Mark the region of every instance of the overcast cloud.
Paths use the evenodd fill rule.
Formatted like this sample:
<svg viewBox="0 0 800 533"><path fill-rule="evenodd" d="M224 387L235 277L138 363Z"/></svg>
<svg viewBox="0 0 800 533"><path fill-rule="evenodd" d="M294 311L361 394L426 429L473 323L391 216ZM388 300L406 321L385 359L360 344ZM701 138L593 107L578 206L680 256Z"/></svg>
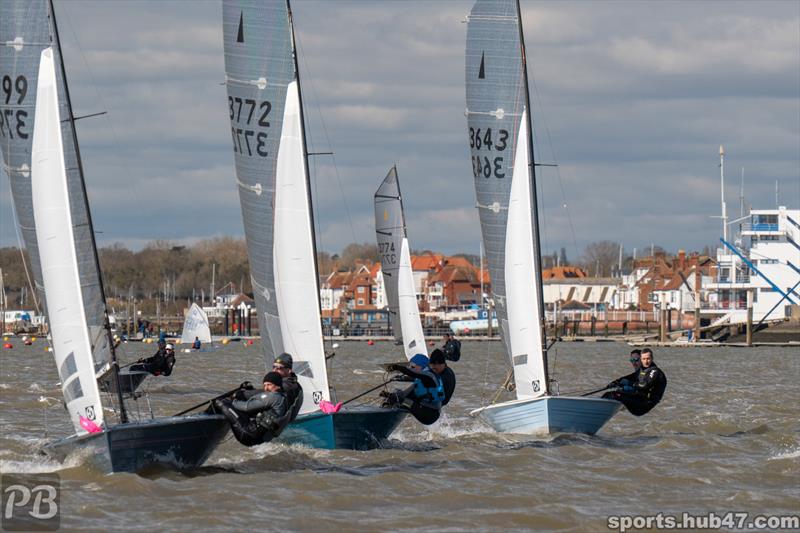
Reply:
<svg viewBox="0 0 800 533"><path fill-rule="evenodd" d="M610 238L640 249L653 242L669 249L698 249L719 239L719 189L718 146L726 149L726 196L730 213L738 218L740 177L744 166L746 202L762 209L775 207L775 180L779 182L781 204L800 208L800 2L534 2L522 1L538 159L561 166L542 169L540 180L545 252L565 246L570 258L588 242ZM329 156L313 157L312 165L320 248L336 252L352 240L373 242L372 194L392 164L397 162L413 249L478 252L479 235L466 132L464 77L465 18L472 1L297 1L293 2L311 151L335 151L336 169ZM243 236L226 114L220 2L71 2L56 3L75 112L79 115L107 109L108 116L79 122L79 134L92 210L100 245L121 242L134 249L155 238L186 243L213 236ZM0 245L16 245L8 180L2 176Z"/></svg>

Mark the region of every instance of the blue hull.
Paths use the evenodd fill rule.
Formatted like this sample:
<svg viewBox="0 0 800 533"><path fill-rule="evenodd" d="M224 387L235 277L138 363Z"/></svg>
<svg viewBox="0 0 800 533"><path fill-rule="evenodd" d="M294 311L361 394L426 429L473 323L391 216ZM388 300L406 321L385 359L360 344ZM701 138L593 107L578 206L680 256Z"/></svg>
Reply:
<svg viewBox="0 0 800 533"><path fill-rule="evenodd" d="M366 450L380 448L388 437L397 427L408 413L404 410L370 407L360 407L340 411L331 415L317 412L300 416L288 426L275 441L287 444L299 444L315 448L330 449Z"/></svg>
<svg viewBox="0 0 800 533"><path fill-rule="evenodd" d="M623 405L618 401L606 399L582 397L549 397L518 400L492 405L472 412L490 425L496 431L505 433L536 434L574 433L595 434Z"/></svg>
<svg viewBox="0 0 800 533"><path fill-rule="evenodd" d="M88 449L89 460L95 467L106 473L123 472L136 472L148 467L159 465L180 470L202 465L220 443L229 430L229 424L223 415L203 415L164 418L112 426L104 432L70 437L49 443L43 449L44 453L60 461L75 451Z"/></svg>

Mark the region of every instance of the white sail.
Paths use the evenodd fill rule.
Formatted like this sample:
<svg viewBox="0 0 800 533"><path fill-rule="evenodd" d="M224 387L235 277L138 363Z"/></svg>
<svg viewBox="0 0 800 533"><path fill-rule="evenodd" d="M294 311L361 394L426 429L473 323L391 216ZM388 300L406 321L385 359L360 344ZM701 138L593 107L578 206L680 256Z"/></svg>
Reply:
<svg viewBox="0 0 800 533"><path fill-rule="evenodd" d="M186 315L184 323L180 342L183 344L190 344L194 342L196 338L205 343L209 343L212 341L207 313L194 302Z"/></svg>
<svg viewBox="0 0 800 533"><path fill-rule="evenodd" d="M31 182L33 201L33 209L42 267L43 282L49 317L54 355L62 385L62 392L76 433L85 433L80 423L80 417L86 417L100 426L103 422L103 410L95 374L95 367L89 329L86 319L77 256L74 243L73 228L61 131L61 123L53 48L46 48L41 54L37 91L37 106L33 133Z"/></svg>
<svg viewBox="0 0 800 533"><path fill-rule="evenodd" d="M419 313L409 249L408 239L403 237L402 241L397 283L398 284L399 310L404 348L406 356L409 360L416 354L428 355Z"/></svg>
<svg viewBox="0 0 800 533"><path fill-rule="evenodd" d="M304 401L300 413L315 412L321 399L330 400L318 300L319 295L310 212L309 192L307 183L298 84L296 80L288 84L283 119L283 124L277 158L275 189L275 225L273 259L274 263L275 287L284 350L294 357L294 370L304 391Z"/></svg>
<svg viewBox="0 0 800 533"><path fill-rule="evenodd" d="M505 247L505 280L507 288L506 301L510 353L514 370L517 398L530 398L545 395L545 376L540 325L542 321L537 304L539 297L535 268L530 180L528 172L529 164L528 152L527 111L523 108L518 137L509 200Z"/></svg>

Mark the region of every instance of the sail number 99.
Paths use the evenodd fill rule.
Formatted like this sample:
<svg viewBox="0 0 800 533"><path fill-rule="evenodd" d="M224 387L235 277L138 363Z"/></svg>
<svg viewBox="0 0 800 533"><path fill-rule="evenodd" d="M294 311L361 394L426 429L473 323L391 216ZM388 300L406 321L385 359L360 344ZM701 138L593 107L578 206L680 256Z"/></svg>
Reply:
<svg viewBox="0 0 800 533"><path fill-rule="evenodd" d="M257 102L256 100L229 96L229 116L233 123L248 126L252 125L258 128L270 128L270 123L267 119L273 105L268 101ZM232 136L235 153L251 156L255 154L261 157L268 157L266 143L268 135L267 131L258 131L245 127L238 127L232 125Z"/></svg>
<svg viewBox="0 0 800 533"><path fill-rule="evenodd" d="M29 138L29 133L24 131L28 114L27 110L19 109L0 108L0 137L13 139L17 137L21 139L25 139ZM6 75L2 77L2 103L6 105L21 105L27 95L28 89L28 82L25 76L20 75L14 81L10 76Z"/></svg>
<svg viewBox="0 0 800 533"><path fill-rule="evenodd" d="M469 134L470 148L474 150L491 151L503 151L507 148L508 131L504 129L498 130L498 137L493 140L492 128L488 128L484 131L480 128L477 129L470 127ZM505 177L504 167L503 164L504 160L503 156L492 157L479 155L472 156L473 173L474 177L481 177L488 178L493 177L501 179Z"/></svg>

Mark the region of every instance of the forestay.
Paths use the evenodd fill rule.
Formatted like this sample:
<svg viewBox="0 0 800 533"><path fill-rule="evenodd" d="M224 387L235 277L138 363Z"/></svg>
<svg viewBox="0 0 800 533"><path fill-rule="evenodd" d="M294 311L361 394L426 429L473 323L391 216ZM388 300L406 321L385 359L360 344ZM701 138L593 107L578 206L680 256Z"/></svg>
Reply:
<svg viewBox="0 0 800 533"><path fill-rule="evenodd" d="M74 224L71 207L66 164L62 141L62 128L57 85L54 53L51 47L41 52L41 66L38 74L37 109L33 134L31 182L33 215L36 223L36 234L40 247L43 281L49 312L49 321L54 355L62 385L62 392L76 433L85 432L80 423L80 417L85 417L101 426L104 417L95 372L91 341L84 306L79 265L73 232Z"/></svg>
<svg viewBox="0 0 800 533"><path fill-rule="evenodd" d="M205 343L212 342L208 318L206 312L195 303L193 303L186 315L181 336L181 344L190 344L194 342L196 338Z"/></svg>
<svg viewBox="0 0 800 533"><path fill-rule="evenodd" d="M540 275L535 245L535 212L533 202L532 161L528 128L526 84L517 5L514 0L478 0L471 11L468 22L466 56L466 87L469 140L478 210L496 309L509 361L513 365L517 398L539 397L547 392L546 373L541 328L542 321L538 281Z"/></svg>
<svg viewBox="0 0 800 533"><path fill-rule="evenodd" d="M105 327L105 310L82 175L72 121L72 114L62 70L60 53L47 0L3 0L0 4L0 118L0 140L4 161L4 168L9 177L14 205L22 237L30 259L30 264L38 296L41 301L42 275L40 252L37 243L31 188L31 158L37 82L41 52L51 46L54 61L59 112L63 120L60 127L72 219L72 238L75 246L85 319L88 326L96 375L100 375L109 369L110 353L109 339Z"/></svg>
<svg viewBox="0 0 800 533"><path fill-rule="evenodd" d="M223 27L228 105L238 185L251 271L251 276L267 365L281 352L291 352L295 361L294 369L304 390L304 403L300 413L316 410L320 401L329 397L318 299L319 295L311 220L311 210L299 89L295 67L292 31L287 3L281 0L225 0L223 4Z"/></svg>

